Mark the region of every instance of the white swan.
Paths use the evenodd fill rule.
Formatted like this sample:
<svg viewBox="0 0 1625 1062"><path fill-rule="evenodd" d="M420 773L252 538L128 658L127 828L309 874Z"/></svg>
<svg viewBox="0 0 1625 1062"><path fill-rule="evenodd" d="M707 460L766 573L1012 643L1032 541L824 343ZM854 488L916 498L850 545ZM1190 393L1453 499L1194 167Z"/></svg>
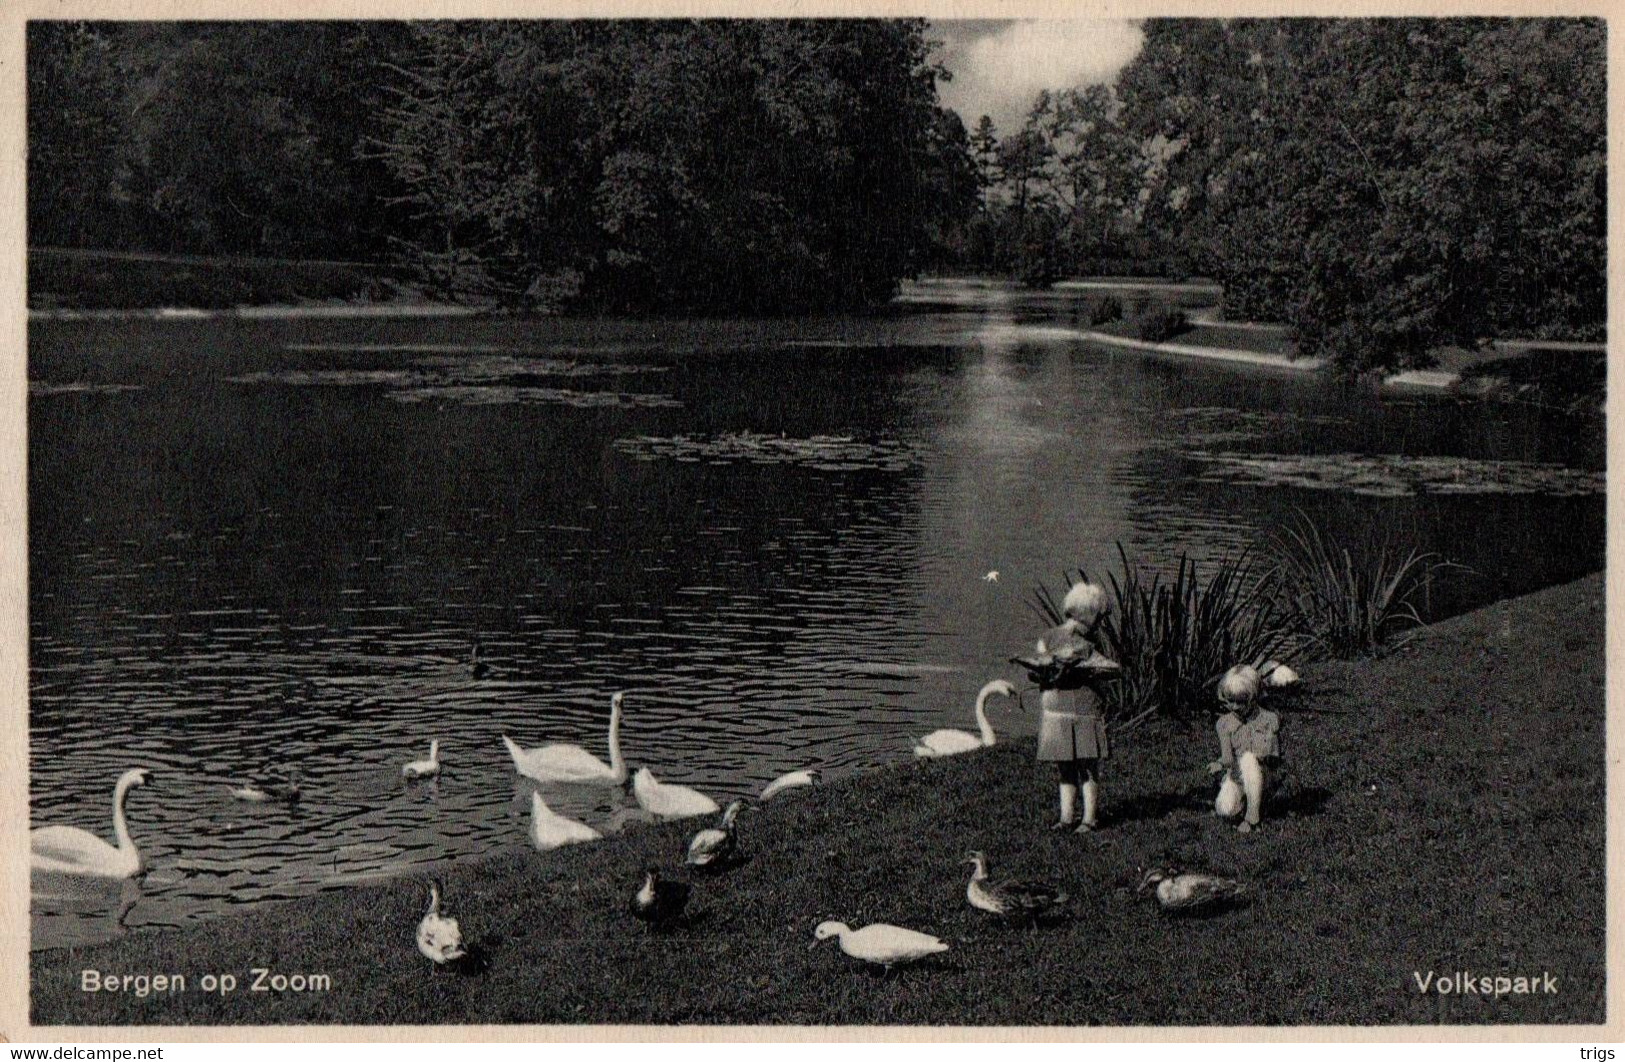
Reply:
<svg viewBox="0 0 1625 1062"><path fill-rule="evenodd" d="M601 833L588 825L554 812L545 802L539 794L532 792L532 818L530 836L533 843L539 850L548 850L571 844L601 840Z"/></svg>
<svg viewBox="0 0 1625 1062"><path fill-rule="evenodd" d="M150 772L141 768L126 770L118 779L113 796L114 831L118 847L110 845L95 834L74 827L52 826L33 830L30 835L31 870L115 879L135 877L143 871L142 858L128 830L124 807L127 791L145 783Z"/></svg>
<svg viewBox="0 0 1625 1062"><path fill-rule="evenodd" d="M915 755L921 757L939 757L959 754L994 745L996 740L994 732L986 716L986 702L990 696L997 694L1009 697L1017 695L1014 687L1007 681L1000 679L989 682L980 690L975 703L975 714L980 732L979 737L966 731L951 729L939 729L924 737L914 747Z"/></svg>
<svg viewBox="0 0 1625 1062"><path fill-rule="evenodd" d="M885 967L889 971L891 966L912 962L926 956L948 950L949 946L935 936L888 924L878 923L854 930L844 923L836 921L824 921L815 928L815 944L832 936L838 937L842 951L853 958Z"/></svg>
<svg viewBox="0 0 1625 1062"><path fill-rule="evenodd" d="M645 810L663 818L677 818L713 814L720 811L719 805L711 798L689 787L659 782L647 768L642 768L633 775L632 788L638 804Z"/></svg>
<svg viewBox="0 0 1625 1062"><path fill-rule="evenodd" d="M433 739L431 743L430 756L426 759L409 762L402 767L401 774L405 779L415 779L434 776L440 772L441 765L438 756L439 739Z"/></svg>
<svg viewBox="0 0 1625 1062"><path fill-rule="evenodd" d="M566 744L550 744L526 751L504 734L502 738L519 774L537 781L611 785L622 785L626 782L628 770L621 753L619 739L623 694L618 692L612 696L608 740L610 763L606 764L580 747Z"/></svg>
<svg viewBox="0 0 1625 1062"><path fill-rule="evenodd" d="M815 769L804 769L786 773L775 779L762 790L759 799L764 801L788 789L815 785L818 779L819 771Z"/></svg>
<svg viewBox="0 0 1625 1062"><path fill-rule="evenodd" d="M437 884L430 883L431 901L427 912L419 924L416 936L417 945L421 953L438 965L461 958L466 954L457 920L442 916L440 912L440 891Z"/></svg>

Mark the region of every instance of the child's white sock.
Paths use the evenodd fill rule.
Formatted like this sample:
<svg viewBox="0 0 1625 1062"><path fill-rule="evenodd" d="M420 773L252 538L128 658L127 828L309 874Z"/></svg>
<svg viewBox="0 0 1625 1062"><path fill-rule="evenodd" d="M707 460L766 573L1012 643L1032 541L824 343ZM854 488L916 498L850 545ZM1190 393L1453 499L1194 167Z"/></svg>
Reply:
<svg viewBox="0 0 1625 1062"><path fill-rule="evenodd" d="M1246 813L1246 821L1253 826L1259 825L1263 795L1264 777L1262 766L1255 754L1251 752L1245 752L1239 758L1239 766L1247 802Z"/></svg>
<svg viewBox="0 0 1625 1062"><path fill-rule="evenodd" d="M1096 825L1099 787L1097 781L1092 779L1084 782L1082 788L1084 809L1083 814L1083 823L1090 826Z"/></svg>
<svg viewBox="0 0 1625 1062"><path fill-rule="evenodd" d="M1076 818L1076 806L1078 791L1077 786L1064 782L1060 787L1060 822L1071 824Z"/></svg>

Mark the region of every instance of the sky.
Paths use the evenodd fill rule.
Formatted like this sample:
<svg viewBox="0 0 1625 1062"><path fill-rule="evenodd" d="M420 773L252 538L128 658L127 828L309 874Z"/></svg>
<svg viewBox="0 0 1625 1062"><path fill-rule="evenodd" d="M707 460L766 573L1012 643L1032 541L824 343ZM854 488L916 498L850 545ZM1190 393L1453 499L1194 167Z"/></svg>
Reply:
<svg viewBox="0 0 1625 1062"><path fill-rule="evenodd" d="M937 57L953 75L953 80L938 87L942 103L958 112L970 130L984 113L990 116L1001 134L1019 127L1036 94L1043 89L1055 90L1110 82L1140 49L1143 37L1137 23L1129 20L933 20L929 36L944 42Z"/></svg>

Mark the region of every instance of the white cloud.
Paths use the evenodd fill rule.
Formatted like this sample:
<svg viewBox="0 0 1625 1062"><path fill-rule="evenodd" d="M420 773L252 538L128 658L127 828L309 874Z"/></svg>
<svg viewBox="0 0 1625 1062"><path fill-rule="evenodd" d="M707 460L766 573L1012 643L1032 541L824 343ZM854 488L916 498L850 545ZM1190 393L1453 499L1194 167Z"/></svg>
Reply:
<svg viewBox="0 0 1625 1062"><path fill-rule="evenodd" d="M933 27L948 43L940 58L953 75L953 80L941 86L942 103L958 111L968 127L973 127L983 113L990 115L1002 132L1018 127L1040 89L1057 90L1110 82L1138 52L1144 40L1138 24L1125 20L1078 20L1019 20L971 37L955 33L952 22L936 22Z"/></svg>

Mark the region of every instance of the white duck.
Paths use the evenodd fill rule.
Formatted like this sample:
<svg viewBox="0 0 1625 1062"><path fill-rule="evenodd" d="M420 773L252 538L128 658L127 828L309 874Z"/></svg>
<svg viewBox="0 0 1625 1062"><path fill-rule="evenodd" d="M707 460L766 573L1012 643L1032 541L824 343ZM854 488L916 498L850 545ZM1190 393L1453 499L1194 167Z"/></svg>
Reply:
<svg viewBox="0 0 1625 1062"><path fill-rule="evenodd" d="M804 769L789 772L773 780L762 790L759 799L764 801L786 790L793 788L811 786L817 784L819 773L818 769Z"/></svg>
<svg viewBox="0 0 1625 1062"><path fill-rule="evenodd" d="M403 766L401 772L403 778L410 780L435 776L440 772L441 766L438 756L439 739L433 739L431 743L430 756L426 759L412 761Z"/></svg>
<svg viewBox="0 0 1625 1062"><path fill-rule="evenodd" d="M695 867L720 868L733 862L739 851L736 829L736 819L745 806L741 800L733 800L725 810L719 827L701 830L691 839L686 858L687 865Z"/></svg>
<svg viewBox="0 0 1625 1062"><path fill-rule="evenodd" d="M640 768L633 776L632 787L637 803L646 811L663 818L678 818L714 814L720 811L719 805L711 798L694 789L684 786L659 782L647 768Z"/></svg>
<svg viewBox="0 0 1625 1062"><path fill-rule="evenodd" d="M30 835L31 870L114 879L135 877L143 872L143 860L128 830L124 806L129 789L145 784L150 772L142 767L125 771L116 782L113 798L114 832L118 847L110 845L95 834L74 827L52 826L33 830Z"/></svg>
<svg viewBox="0 0 1625 1062"><path fill-rule="evenodd" d="M906 964L949 949L947 944L934 936L894 925L877 923L855 930L840 921L824 921L815 928L815 944L833 936L838 938L842 951L853 958L884 967L888 972L892 966Z"/></svg>
<svg viewBox="0 0 1625 1062"><path fill-rule="evenodd" d="M539 850L548 850L566 845L600 840L602 835L599 831L585 824L552 811L539 794L532 792L532 820L530 834L533 843Z"/></svg>
<svg viewBox="0 0 1625 1062"><path fill-rule="evenodd" d="M579 746L557 743L525 750L504 734L502 738L519 774L537 781L608 785L625 785L628 771L620 749L619 734L622 711L623 694L618 692L612 696L608 740L610 763L606 764Z"/></svg>
<svg viewBox="0 0 1625 1062"><path fill-rule="evenodd" d="M925 736L914 747L914 754L919 757L941 757L959 754L994 745L996 740L993 729L986 716L986 702L994 694L1010 697L1017 695L1014 687L1007 681L999 679L988 683L979 691L975 704L975 714L980 732L980 737L963 730L949 729L940 729Z"/></svg>
<svg viewBox="0 0 1625 1062"><path fill-rule="evenodd" d="M418 948L423 955L437 964L443 964L462 958L467 954L458 923L455 919L444 917L440 910L440 890L438 884L430 883L431 901L427 912L418 925L416 939Z"/></svg>

